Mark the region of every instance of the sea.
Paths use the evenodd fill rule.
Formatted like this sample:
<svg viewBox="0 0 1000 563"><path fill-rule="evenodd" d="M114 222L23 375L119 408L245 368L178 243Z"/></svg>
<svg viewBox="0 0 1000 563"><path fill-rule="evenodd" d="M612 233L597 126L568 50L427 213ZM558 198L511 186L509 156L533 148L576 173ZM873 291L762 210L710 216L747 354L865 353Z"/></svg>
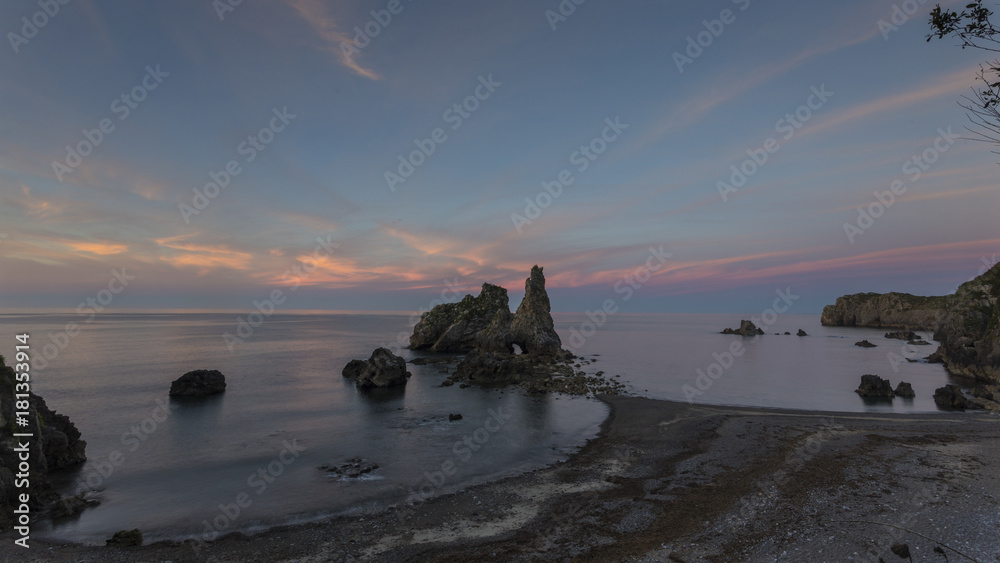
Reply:
<svg viewBox="0 0 1000 563"><path fill-rule="evenodd" d="M76 518L33 527L35 537L100 545L117 530L140 528L147 543L164 539L213 538L232 531L250 532L344 514L363 515L390 505L412 505L477 484L561 463L596 435L610 410L595 398L559 394L531 395L517 388L493 389L440 385L447 377L442 365L407 365L412 375L405 388L378 393L360 391L340 373L350 359L366 359L379 345L391 348L408 360L429 354L400 348L414 321L409 313L324 312L310 311L275 313L237 332L244 313L221 311L131 311L82 316L72 311L20 310L0 315L0 354L12 359L19 334L30 334L33 388L53 410L69 416L86 439L88 461L78 471L55 482L64 496L82 493L101 502ZM707 404L847 412L934 413L933 390L953 380L940 365L921 360L937 348L883 338L885 330L820 326L819 315L779 315L759 338L719 334L722 327L739 327L740 316L716 314L618 314L600 319L557 313L552 316L565 345L587 361L578 369L623 382L635 396ZM198 402L174 402L167 396L171 381L195 369L216 369L226 375L226 393ZM863 373L911 383L917 397L886 402L867 402L854 392ZM329 472L328 468L352 464L378 467L355 477ZM877 345L873 349L854 346L862 338Z"/></svg>

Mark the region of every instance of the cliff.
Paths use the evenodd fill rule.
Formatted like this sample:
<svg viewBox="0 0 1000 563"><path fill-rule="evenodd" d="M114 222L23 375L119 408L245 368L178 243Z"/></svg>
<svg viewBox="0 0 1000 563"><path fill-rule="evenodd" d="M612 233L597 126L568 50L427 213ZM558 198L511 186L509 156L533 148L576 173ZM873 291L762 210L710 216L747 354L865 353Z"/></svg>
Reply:
<svg viewBox="0 0 1000 563"><path fill-rule="evenodd" d="M980 276L960 286L956 293L948 296L921 297L903 293L861 293L838 298L835 304L824 308L821 319L824 326L850 326L934 331L934 339L940 342L938 351L949 373L995 383L1000 381L1000 263Z"/></svg>
<svg viewBox="0 0 1000 563"><path fill-rule="evenodd" d="M26 491L15 488L15 476L18 464L18 454L13 450L19 445L11 435L15 432L33 433L35 437L28 440L30 456L30 506L33 511L42 511L59 497L51 488L48 478L50 474L75 468L86 461L85 450L86 442L81 439L81 434L69 418L50 409L42 398L31 392L29 401L31 426L21 427L16 424L15 411L15 373L0 354L0 426L5 430L0 437L0 531L10 529L13 523L11 519L17 494Z"/></svg>

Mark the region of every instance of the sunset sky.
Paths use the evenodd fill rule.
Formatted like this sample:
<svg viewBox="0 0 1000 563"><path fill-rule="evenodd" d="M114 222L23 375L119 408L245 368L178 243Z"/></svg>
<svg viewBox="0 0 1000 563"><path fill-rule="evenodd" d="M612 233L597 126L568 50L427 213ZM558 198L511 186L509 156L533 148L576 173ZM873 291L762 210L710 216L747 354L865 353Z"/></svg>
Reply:
<svg viewBox="0 0 1000 563"><path fill-rule="evenodd" d="M951 292L1000 254L998 167L993 145L959 139L969 122L961 102L988 53L959 49L953 40L925 42L930 3L892 29L894 1L823 2L735 0L669 2L588 0L580 5L556 0L398 1L247 0L224 12L228 0L167 3L75 0L42 18L37 0L0 4L0 109L0 306L73 308L110 284L113 269L134 277L112 302L112 308L248 308L274 290L299 285L283 308L415 310L452 284L474 292L484 280L509 287L515 306L531 265L544 265L554 310L579 313L615 296L614 285L647 263L651 247L671 255L626 305L629 311L759 312L785 287L802 297L797 312L815 312L841 294L863 291ZM859 225L859 205L881 215L849 238L844 224ZM214 197L200 199L212 177L230 180ZM729 191L734 166L751 171L744 184ZM879 205L873 191L890 193L893 181L899 194ZM526 197L546 207L527 210Z"/></svg>

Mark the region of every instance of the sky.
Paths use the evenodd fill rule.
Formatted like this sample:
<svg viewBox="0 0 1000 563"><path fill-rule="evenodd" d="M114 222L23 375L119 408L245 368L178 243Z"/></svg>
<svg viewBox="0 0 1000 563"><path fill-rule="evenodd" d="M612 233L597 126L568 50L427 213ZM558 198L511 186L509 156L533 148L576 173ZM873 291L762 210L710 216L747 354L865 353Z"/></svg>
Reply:
<svg viewBox="0 0 1000 563"><path fill-rule="evenodd" d="M250 309L280 294L279 310L416 310L490 282L508 287L515 307L532 264L543 265L554 311L585 312L609 300L629 312L762 312L780 290L795 293L797 313L815 313L841 295L866 291L945 295L995 261L1000 241L997 155L990 144L968 140L966 111L960 106L988 53L960 49L952 39L925 42L932 3L876 1L826 3L789 1L428 0L234 0L170 2L16 0L0 6L0 307L74 308L92 297L108 308Z"/></svg>

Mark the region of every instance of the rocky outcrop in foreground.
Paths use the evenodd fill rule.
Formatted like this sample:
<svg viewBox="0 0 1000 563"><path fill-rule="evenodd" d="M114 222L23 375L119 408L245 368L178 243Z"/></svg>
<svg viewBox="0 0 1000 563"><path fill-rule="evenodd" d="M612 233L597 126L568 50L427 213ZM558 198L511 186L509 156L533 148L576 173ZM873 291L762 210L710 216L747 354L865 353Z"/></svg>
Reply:
<svg viewBox="0 0 1000 563"><path fill-rule="evenodd" d="M350 378L356 378L355 383L357 387L362 389L404 386L411 374L406 368L406 363L404 359L394 354L386 348L378 348L372 354L368 360L352 360L343 370L343 376Z"/></svg>
<svg viewBox="0 0 1000 563"><path fill-rule="evenodd" d="M988 382L1000 382L1000 263L980 276L961 285L954 295L935 297L920 297L899 293L878 294L872 293L850 295L838 298L835 304L824 308L821 320L823 325L901 328L908 330L934 330L934 339L941 343L933 357L942 359L949 373Z"/></svg>
<svg viewBox="0 0 1000 563"><path fill-rule="evenodd" d="M81 434L69 418L50 409L42 398L33 393L29 395L30 427L16 426L15 409L15 371L5 364L4 358L0 355L0 427L4 430L0 437L0 531L10 530L13 524L12 517L17 494L25 491L16 488L14 475L17 471L18 454L15 450L24 439L15 440L11 435L15 432L33 433L34 437L27 440L30 454L31 469L29 506L33 513L40 513L59 500L59 496L52 489L49 479L50 475L74 469L86 461L86 442L81 439Z"/></svg>
<svg viewBox="0 0 1000 563"><path fill-rule="evenodd" d="M172 382L169 394L172 397L184 398L203 397L218 394L224 392L226 388L225 376L217 370L195 370L186 373L176 380Z"/></svg>
<svg viewBox="0 0 1000 563"><path fill-rule="evenodd" d="M889 381L876 375L866 374L861 377L861 383L859 387L856 391L859 395L866 398L887 399L893 399L896 395Z"/></svg>
<svg viewBox="0 0 1000 563"><path fill-rule="evenodd" d="M752 336L763 335L764 331L756 326L752 321L746 320L741 320L739 329L726 328L720 332L723 334L732 334L744 336Z"/></svg>

